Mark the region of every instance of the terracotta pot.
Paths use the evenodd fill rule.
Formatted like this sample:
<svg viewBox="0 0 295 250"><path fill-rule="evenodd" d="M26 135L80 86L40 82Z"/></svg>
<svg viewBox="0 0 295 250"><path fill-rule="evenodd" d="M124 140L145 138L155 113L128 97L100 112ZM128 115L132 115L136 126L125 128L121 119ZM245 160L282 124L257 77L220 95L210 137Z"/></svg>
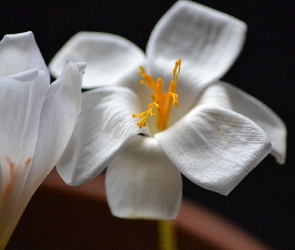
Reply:
<svg viewBox="0 0 295 250"><path fill-rule="evenodd" d="M105 195L104 174L100 175L92 181L80 187L70 187L64 184L54 169L45 180L33 197L25 211L11 239L7 249L55 249L80 249L113 249L158 249L157 221L117 219L111 215L107 204ZM183 200L179 216L175 222L177 233L179 249L248 249L270 249L248 234L224 219L195 204Z"/></svg>

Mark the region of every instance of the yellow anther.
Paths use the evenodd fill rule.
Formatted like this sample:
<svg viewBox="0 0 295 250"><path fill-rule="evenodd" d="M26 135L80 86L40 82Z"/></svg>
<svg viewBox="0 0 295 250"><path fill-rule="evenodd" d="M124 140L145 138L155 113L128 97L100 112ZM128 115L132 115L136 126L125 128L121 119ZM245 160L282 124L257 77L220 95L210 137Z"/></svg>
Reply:
<svg viewBox="0 0 295 250"><path fill-rule="evenodd" d="M154 116L156 115L153 113L153 109L158 107L158 104L154 102L152 104L151 102L148 106L149 109L147 111L137 114L132 114L132 117L135 118L137 117L141 119L140 120L136 125L141 129L141 128L146 126L146 122L149 116L153 117Z"/></svg>
<svg viewBox="0 0 295 250"><path fill-rule="evenodd" d="M178 106L178 95L175 93L180 72L181 63L181 59L176 61L175 66L172 73L173 79L170 84L168 91L164 95L162 91L162 87L164 83L162 79L158 78L156 83L151 76L146 74L143 66L140 66L140 70L137 72L144 78L140 82L140 84L144 84L152 89L151 97L153 102L148 105L148 110L143 112L139 114L133 114L132 116L133 118L137 117L141 120L136 124L140 129L146 126L146 123L149 116L153 117L156 114L152 112L156 109L157 122L157 126L160 132L161 131L165 130L167 127L170 111L172 105L176 107Z"/></svg>

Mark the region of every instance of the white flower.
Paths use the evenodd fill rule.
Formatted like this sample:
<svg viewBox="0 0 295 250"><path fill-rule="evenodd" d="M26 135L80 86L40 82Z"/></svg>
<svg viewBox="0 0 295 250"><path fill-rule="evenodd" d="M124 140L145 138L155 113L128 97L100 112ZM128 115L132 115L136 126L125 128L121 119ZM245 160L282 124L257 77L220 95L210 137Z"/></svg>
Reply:
<svg viewBox="0 0 295 250"><path fill-rule="evenodd" d="M95 177L107 167L106 180L106 188L108 201L113 214L120 217L137 218L173 219L177 216L182 194L182 182L180 172L199 186L226 195L270 152L274 155L279 163L283 164L285 160L285 144L286 130L282 121L267 107L259 101L229 84L219 81L232 64L240 52L244 40L246 25L239 20L201 5L186 1L179 1L163 16L154 29L147 44L146 55L132 43L118 36L102 33L81 32L74 36L53 59L49 67L53 74L58 75L64 59L87 61L88 66L83 83L84 88L99 87L83 94L82 110L72 138L57 168L63 179L70 185L80 185ZM167 91L171 80L177 83L177 92L169 90L178 102L178 107L170 110L169 120L160 115L160 109L154 108L157 117L149 117L146 127L139 129L136 125L138 118L132 119L131 114L139 114L147 109L147 105L154 102L150 96L150 89L140 84L141 76L137 73L141 64L145 67L140 70L145 79L149 78L143 71L154 79L161 78L164 82L163 88ZM164 120L165 125L161 128L156 125L156 119ZM157 97L165 96L154 92L155 106L159 105ZM182 61L180 73L179 68L175 63L180 57ZM177 73L172 75L173 68Z"/></svg>
<svg viewBox="0 0 295 250"><path fill-rule="evenodd" d="M0 115L1 119L0 134L1 139L0 144L0 232L0 249L4 249L17 223L27 204L37 188L52 169L62 154L71 137L81 106L81 97L82 71L86 65L82 63L68 63L65 67L61 76L50 85L50 76L44 61L33 36L32 32L11 35L6 35L0 43Z"/></svg>

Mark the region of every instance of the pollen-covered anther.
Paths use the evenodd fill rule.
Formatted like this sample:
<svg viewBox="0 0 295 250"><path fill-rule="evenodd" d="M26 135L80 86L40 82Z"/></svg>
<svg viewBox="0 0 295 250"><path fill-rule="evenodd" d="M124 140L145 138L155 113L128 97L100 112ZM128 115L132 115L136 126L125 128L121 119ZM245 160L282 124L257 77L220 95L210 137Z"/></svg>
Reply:
<svg viewBox="0 0 295 250"><path fill-rule="evenodd" d="M155 117L155 113L153 113L153 109L156 108L157 108L160 106L155 102L151 103L148 106L149 109L148 110L138 114L132 114L132 117L135 118L137 117L141 119L136 125L141 129L141 128L146 126L146 123L149 116L153 117L154 115Z"/></svg>
<svg viewBox="0 0 295 250"><path fill-rule="evenodd" d="M169 92L166 94L169 94L172 98L173 102L172 103L173 106L177 107L178 105L178 95L174 93Z"/></svg>

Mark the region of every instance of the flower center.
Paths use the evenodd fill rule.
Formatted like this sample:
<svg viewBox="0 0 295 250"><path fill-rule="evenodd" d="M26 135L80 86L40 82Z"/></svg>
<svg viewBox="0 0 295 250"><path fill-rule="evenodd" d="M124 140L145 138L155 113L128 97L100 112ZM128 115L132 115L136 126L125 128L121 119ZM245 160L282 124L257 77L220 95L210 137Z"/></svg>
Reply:
<svg viewBox="0 0 295 250"><path fill-rule="evenodd" d="M173 75L173 79L170 83L168 91L169 92L163 93L162 88L164 84L162 78L158 78L156 83L150 75L146 74L143 66L140 66L139 75L140 73L143 79L140 83L149 87L152 89L151 97L153 101L148 105L148 109L142 113L136 114L132 114L133 118L137 117L141 120L136 124L140 129L146 126L147 120L150 115L152 117L156 115L157 121L157 126L160 132L161 131L165 130L167 127L170 111L172 105L176 107L178 106L178 96L176 93L176 89L177 85L178 77L180 73L181 59L178 59L175 64L175 66L172 75ZM155 115L154 110L157 110Z"/></svg>

